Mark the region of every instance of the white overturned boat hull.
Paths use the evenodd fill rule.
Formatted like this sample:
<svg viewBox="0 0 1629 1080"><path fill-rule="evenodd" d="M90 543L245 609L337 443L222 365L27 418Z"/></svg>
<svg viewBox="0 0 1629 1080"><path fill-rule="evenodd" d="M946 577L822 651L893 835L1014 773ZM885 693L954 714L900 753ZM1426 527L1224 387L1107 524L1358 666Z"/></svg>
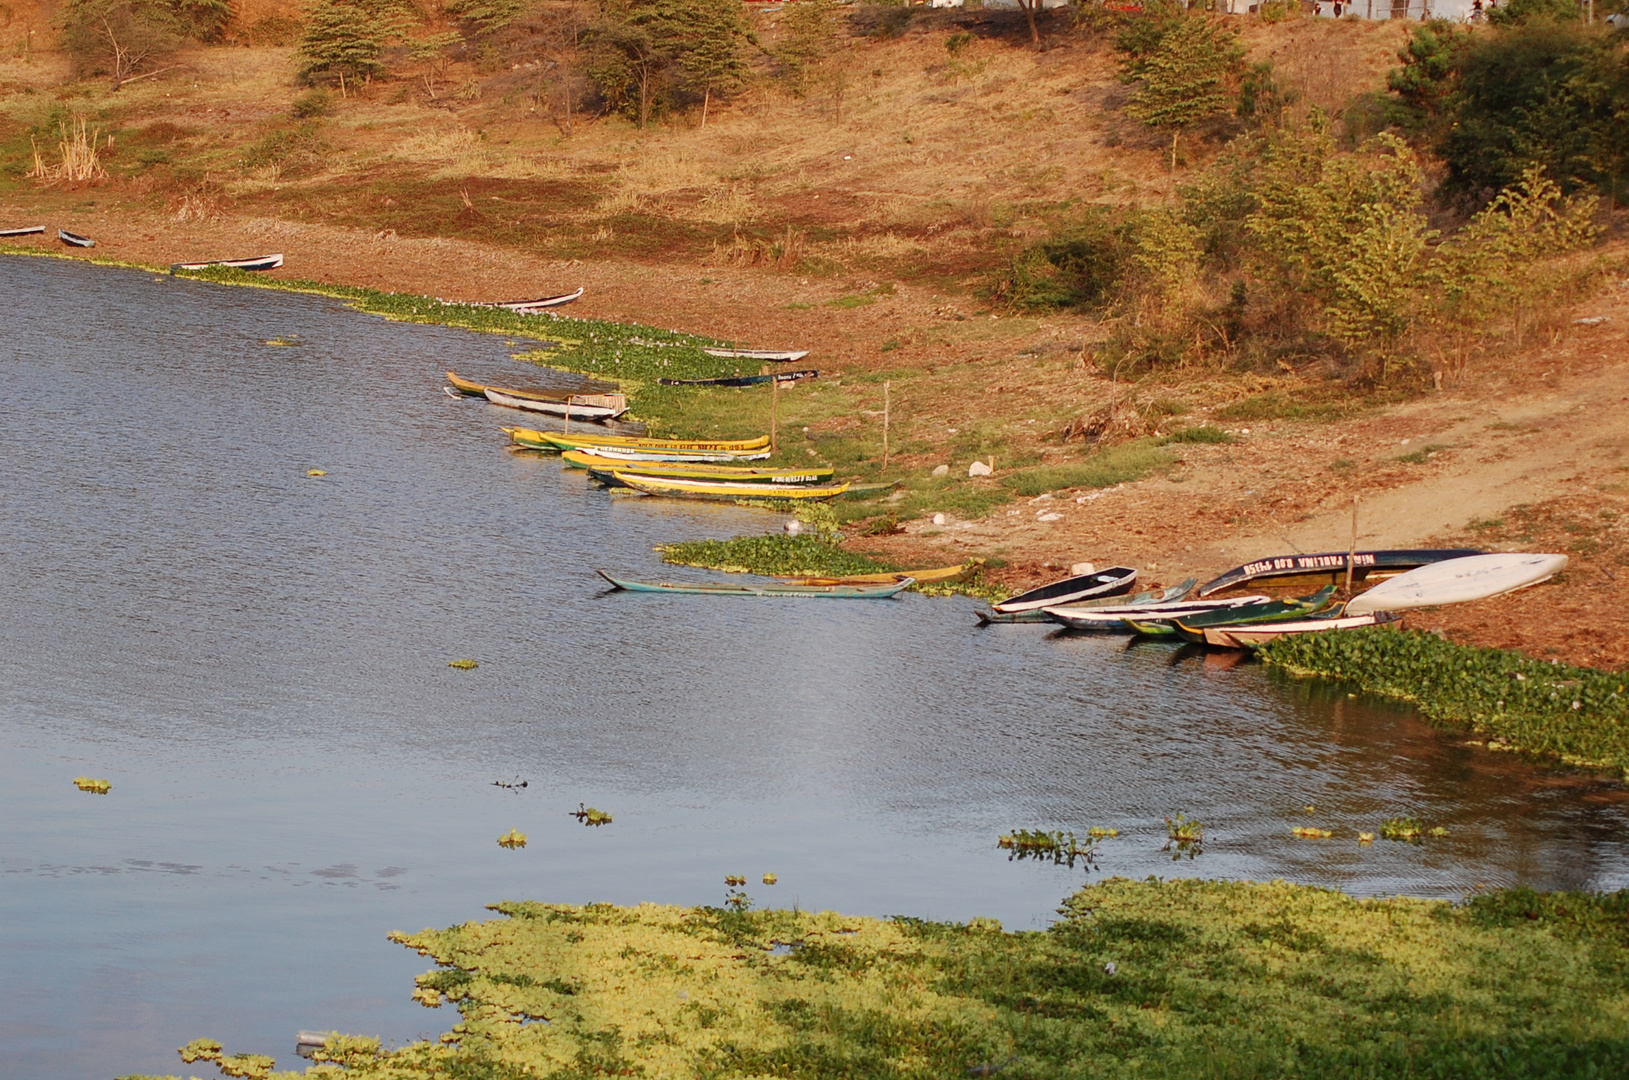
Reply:
<svg viewBox="0 0 1629 1080"><path fill-rule="evenodd" d="M1389 579L1352 599L1346 606L1347 613L1355 615L1369 612L1398 611L1486 599L1542 582L1564 569L1568 563L1568 556L1548 553L1495 553L1448 560L1427 565Z"/></svg>
<svg viewBox="0 0 1629 1080"><path fill-rule="evenodd" d="M750 349L704 348L703 352L708 355L720 358L754 360L769 362L791 362L799 360L808 355L808 350L772 350Z"/></svg>

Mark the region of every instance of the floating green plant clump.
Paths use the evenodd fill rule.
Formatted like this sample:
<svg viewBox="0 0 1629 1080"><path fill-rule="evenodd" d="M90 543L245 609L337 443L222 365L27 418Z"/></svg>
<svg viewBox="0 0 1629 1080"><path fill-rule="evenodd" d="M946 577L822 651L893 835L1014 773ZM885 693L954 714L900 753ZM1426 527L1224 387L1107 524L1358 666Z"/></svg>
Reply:
<svg viewBox="0 0 1629 1080"><path fill-rule="evenodd" d="M434 962L417 985L461 1013L447 1035L385 1051L376 1040L332 1039L314 1058L343 1065L347 1080L508 1080L626 1075L658 1080L762 1078L889 1080L963 1077L987 1063L1011 1062L1000 1076L1094 1080L1184 1080L1201 1077L1323 1078L1328 1077L1605 1077L1629 1075L1622 1002L1629 975L1629 895L1490 891L1461 904L1407 898L1357 899L1334 891L1285 883L1112 879L1075 892L1046 930L1003 932L999 925L849 917L833 912L504 902L494 920L390 937Z"/></svg>
<svg viewBox="0 0 1629 1080"><path fill-rule="evenodd" d="M328 475L325 470L318 468L312 468L307 470L306 475L309 477L322 477Z"/></svg>
<svg viewBox="0 0 1629 1080"><path fill-rule="evenodd" d="M1551 757L1573 766L1614 769L1629 777L1629 675L1543 662L1513 651L1458 645L1425 632L1382 629L1326 634L1286 635L1258 650L1264 660L1292 673L1352 680L1366 691L1409 702L1435 723L1465 726L1494 737L1499 745Z"/></svg>
<svg viewBox="0 0 1629 1080"><path fill-rule="evenodd" d="M612 823L613 819L611 814L585 805L581 803L576 811L568 812L569 816L575 817L585 825L594 826L599 826Z"/></svg>
<svg viewBox="0 0 1629 1080"><path fill-rule="evenodd" d="M111 782L105 779L96 779L85 777L79 777L74 780L75 786L82 792L101 794L108 794L111 790Z"/></svg>
<svg viewBox="0 0 1629 1080"><path fill-rule="evenodd" d="M479 665L475 659L457 659L449 662L449 667L461 670L471 670L477 668Z"/></svg>
<svg viewBox="0 0 1629 1080"><path fill-rule="evenodd" d="M1292 834L1300 838L1309 839L1327 839L1333 836L1333 831L1314 827L1297 826L1292 828Z"/></svg>
<svg viewBox="0 0 1629 1080"><path fill-rule="evenodd" d="M513 849L524 848L528 842L528 837L516 828L512 828L509 832L499 837L497 843L507 849Z"/></svg>
<svg viewBox="0 0 1629 1080"><path fill-rule="evenodd" d="M816 535L767 534L723 540L704 540L665 544L659 550L664 562L726 571L788 577L837 576L893 571L899 568L868 556L847 551L834 542Z"/></svg>
<svg viewBox="0 0 1629 1080"><path fill-rule="evenodd" d="M1008 860L1045 859L1057 864L1073 867L1077 860L1085 860L1089 866L1092 859L1092 851L1098 839L1088 836L1084 844L1079 843L1073 832L1055 831L1051 832L1020 829L998 837L998 846L1011 852Z"/></svg>
<svg viewBox="0 0 1629 1080"><path fill-rule="evenodd" d="M1186 856L1190 859L1202 853L1205 827L1201 821L1187 817L1183 812L1179 812L1173 817L1164 818L1169 840L1164 849L1173 852L1173 860Z"/></svg>
<svg viewBox="0 0 1629 1080"><path fill-rule="evenodd" d="M1382 824L1381 835L1388 840L1401 841L1418 841L1422 835L1422 829L1419 822L1415 818L1407 816L1390 817Z"/></svg>

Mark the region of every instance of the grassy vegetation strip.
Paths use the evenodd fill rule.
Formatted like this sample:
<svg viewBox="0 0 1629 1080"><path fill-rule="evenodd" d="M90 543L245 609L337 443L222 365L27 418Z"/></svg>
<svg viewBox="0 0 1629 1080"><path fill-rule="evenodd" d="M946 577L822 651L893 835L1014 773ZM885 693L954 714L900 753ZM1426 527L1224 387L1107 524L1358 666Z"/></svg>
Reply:
<svg viewBox="0 0 1629 1080"><path fill-rule="evenodd" d="M452 1002L461 1018L442 1039L384 1052L368 1040L349 1040L332 1053L355 1078L483 1077L492 1080L628 1075L657 1079L776 1077L896 1080L999 1074L1013 1078L1335 1077L1607 1077L1629 1071L1629 895L1489 893L1461 905L1402 898L1365 900L1291 883L1111 880L1075 893L1051 930L1007 933L985 918L966 925L777 910L501 903L502 919L392 937L439 965L417 979L417 999L430 1007Z"/></svg>
<svg viewBox="0 0 1629 1080"><path fill-rule="evenodd" d="M848 551L824 537L767 534L722 540L702 540L667 544L660 549L664 562L733 572L785 577L808 576L839 576L889 571L899 568L868 556Z"/></svg>
<svg viewBox="0 0 1629 1080"><path fill-rule="evenodd" d="M1491 745L1551 756L1573 765L1620 770L1629 777L1629 675L1543 662L1513 651L1458 645L1427 632L1382 630L1288 636L1262 648L1258 653L1268 662L1300 675L1318 675L1351 680L1367 691L1414 703L1427 718L1439 723L1465 726L1494 737Z"/></svg>

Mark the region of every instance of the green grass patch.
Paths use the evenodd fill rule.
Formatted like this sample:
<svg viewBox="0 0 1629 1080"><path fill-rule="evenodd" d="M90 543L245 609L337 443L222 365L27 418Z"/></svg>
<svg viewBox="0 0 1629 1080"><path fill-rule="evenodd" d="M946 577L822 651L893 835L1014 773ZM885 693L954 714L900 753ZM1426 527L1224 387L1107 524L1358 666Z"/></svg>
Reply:
<svg viewBox="0 0 1629 1080"><path fill-rule="evenodd" d="M1300 420L1326 422L1342 419L1355 414L1358 410L1343 401L1318 401L1279 390L1273 390L1266 393L1242 399L1217 410L1214 415L1216 419L1224 421Z"/></svg>
<svg viewBox="0 0 1629 1080"><path fill-rule="evenodd" d="M701 540L666 544L659 551L667 563L770 576L837 576L892 571L896 566L869 556L851 552L823 537L806 535L767 534L722 540Z"/></svg>
<svg viewBox="0 0 1629 1080"><path fill-rule="evenodd" d="M1432 456L1441 451L1450 448L1440 444L1429 444L1409 453L1398 456L1395 460L1401 463L1414 464L1426 464Z"/></svg>
<svg viewBox="0 0 1629 1080"><path fill-rule="evenodd" d="M1190 443L1195 444L1225 444L1235 442L1236 437L1223 430L1207 424L1184 429L1162 437L1159 441L1159 445Z"/></svg>
<svg viewBox="0 0 1629 1080"><path fill-rule="evenodd" d="M1366 901L1306 885L1112 879L1073 894L1050 929L1009 933L988 917L958 923L749 908L747 903L696 908L504 902L493 906L502 918L390 937L438 965L417 980L416 999L458 1009L454 1033L386 1051L373 1039L340 1039L318 1053L358 1080L636 1075L652 1080L780 1076L809 1080L912 1080L998 1074L1015 1080L1386 1077L1484 1078L1603 1077L1629 1075L1629 1030L1621 1008L1629 983L1629 895L1492 891L1460 904L1397 897ZM220 1044L204 1039L188 1045L193 1059L223 1060Z"/></svg>
<svg viewBox="0 0 1629 1080"><path fill-rule="evenodd" d="M1543 662L1512 651L1458 645L1426 632L1381 629L1283 637L1258 651L1264 660L1296 674L1349 679L1369 692L1410 702L1434 723L1466 727L1491 737L1490 745L1554 758L1571 765L1620 771L1629 778L1629 675Z"/></svg>
<svg viewBox="0 0 1629 1080"><path fill-rule="evenodd" d="M1171 463L1171 458L1159 449L1154 440L1141 439L1102 450L1081 462L1046 466L1017 470L1001 478L1001 483L1017 495L1031 497L1044 493L1073 488L1101 488L1141 479L1153 470Z"/></svg>

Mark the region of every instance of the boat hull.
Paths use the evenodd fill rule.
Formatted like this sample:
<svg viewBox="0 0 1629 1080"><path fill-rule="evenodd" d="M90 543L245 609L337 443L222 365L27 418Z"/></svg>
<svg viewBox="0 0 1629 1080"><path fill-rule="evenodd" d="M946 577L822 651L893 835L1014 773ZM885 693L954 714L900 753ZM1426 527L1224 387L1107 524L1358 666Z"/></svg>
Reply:
<svg viewBox="0 0 1629 1080"><path fill-rule="evenodd" d="M216 267L222 267L254 272L258 272L281 268L284 263L284 254L279 253L250 259L222 260L170 264L170 273L174 274L179 271L196 271Z"/></svg>
<svg viewBox="0 0 1629 1080"><path fill-rule="evenodd" d="M1298 586L1336 584L1344 581L1349 554L1345 551L1270 557L1241 565L1200 586L1196 594L1201 599L1229 588L1246 584L1256 587ZM1438 561L1482 554L1477 549L1411 549L1359 551L1351 555L1353 581L1366 581L1401 573Z"/></svg>
<svg viewBox="0 0 1629 1080"><path fill-rule="evenodd" d="M997 613L1010 614L1070 604L1101 597L1116 596L1128 593L1136 581L1137 570L1126 567L1114 567L1107 570L1060 580L1014 596L992 606Z"/></svg>
<svg viewBox="0 0 1629 1080"><path fill-rule="evenodd" d="M1053 621L1075 630L1118 632L1126 632L1125 619L1176 619L1206 612L1267 602L1271 599L1264 594L1215 601L1187 601L1179 599L1141 604L1107 605L1094 609L1073 609L1069 607L1050 607L1043 610Z"/></svg>
<svg viewBox="0 0 1629 1080"><path fill-rule="evenodd" d="M567 398L557 399L529 396L487 386L483 394L490 402L502 406L575 420L602 422L616 418L628 410L623 395L573 395Z"/></svg>
<svg viewBox="0 0 1629 1080"><path fill-rule="evenodd" d="M808 355L808 350L771 350L712 348L704 348L702 352L718 358L755 360L766 362L791 362L799 360Z"/></svg>
<svg viewBox="0 0 1629 1080"><path fill-rule="evenodd" d="M1354 615L1375 611L1396 611L1487 599L1538 584L1564 570L1569 561L1566 555L1535 553L1496 553L1434 563L1389 579L1351 600L1345 610Z"/></svg>
<svg viewBox="0 0 1629 1080"><path fill-rule="evenodd" d="M813 585L659 582L651 582L621 579L600 570L596 572L617 589L635 592L658 592L694 595L745 596L789 596L814 598L883 599L894 597L914 583L910 578L885 584L867 585Z"/></svg>
<svg viewBox="0 0 1629 1080"><path fill-rule="evenodd" d="M1203 643L1215 647L1241 649L1254 648L1280 638L1311 633L1325 633L1387 624L1401 618L1393 612L1371 612L1362 614L1323 619L1305 619L1267 624L1259 627L1217 627L1204 629L1202 636Z"/></svg>
<svg viewBox="0 0 1629 1080"><path fill-rule="evenodd" d="M95 248L95 241L90 238L58 228L58 238L62 243L72 246L83 248Z"/></svg>
<svg viewBox="0 0 1629 1080"><path fill-rule="evenodd" d="M773 486L761 484L718 481L694 481L668 478L619 470L612 474L618 482L645 494L681 498L710 500L767 499L802 501L821 501L835 497L847 489L847 484L820 486Z"/></svg>
<svg viewBox="0 0 1629 1080"><path fill-rule="evenodd" d="M687 380L658 378L658 384L668 386L709 387L744 387L772 382L789 383L818 378L818 370L810 370L770 374Z"/></svg>
<svg viewBox="0 0 1629 1080"><path fill-rule="evenodd" d="M44 234L47 226L41 225L6 229L0 230L0 238L8 238Z"/></svg>
<svg viewBox="0 0 1629 1080"><path fill-rule="evenodd" d="M625 450L658 452L681 451L694 451L725 454L741 454L767 450L770 442L768 435L748 440L686 440L584 433L572 433L568 434L517 429L507 429L513 435L518 432L563 450L576 449L597 453L597 448L619 448Z"/></svg>
<svg viewBox="0 0 1629 1080"><path fill-rule="evenodd" d="M682 479L746 482L773 485L784 484L801 485L830 481L835 471L830 467L804 470L764 468L719 464L639 460L636 470L642 474ZM614 471L629 470L636 458L629 456L608 456L572 450L562 453L563 462L572 467L585 469L597 480L615 484Z"/></svg>

